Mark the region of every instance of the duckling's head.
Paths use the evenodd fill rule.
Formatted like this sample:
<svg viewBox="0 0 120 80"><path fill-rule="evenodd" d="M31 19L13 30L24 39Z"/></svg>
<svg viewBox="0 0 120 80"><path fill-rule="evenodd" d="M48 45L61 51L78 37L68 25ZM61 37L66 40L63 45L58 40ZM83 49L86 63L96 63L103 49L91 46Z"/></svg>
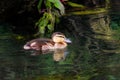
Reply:
<svg viewBox="0 0 120 80"><path fill-rule="evenodd" d="M70 43L71 43L71 40L67 39L63 33L59 32L55 32L54 34L53 32L52 39L55 43L63 42Z"/></svg>

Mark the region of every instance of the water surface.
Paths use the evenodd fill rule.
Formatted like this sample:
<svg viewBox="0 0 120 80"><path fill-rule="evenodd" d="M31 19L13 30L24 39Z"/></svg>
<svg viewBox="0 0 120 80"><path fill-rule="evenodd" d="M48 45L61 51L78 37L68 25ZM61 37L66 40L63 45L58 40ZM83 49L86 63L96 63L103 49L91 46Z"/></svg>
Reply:
<svg viewBox="0 0 120 80"><path fill-rule="evenodd" d="M119 80L120 78L120 63L120 54L113 54L115 53L109 54L102 54L104 53L99 54L95 53L91 53L89 50L82 47L76 42L75 42L73 38L73 43L68 46L67 51L64 52L60 50L55 53L52 52L44 54L32 55L33 51L27 51L23 50L23 46L25 42L26 41L21 41L13 39L0 38L0 79L3 80L49 80L47 79L52 80Z"/></svg>

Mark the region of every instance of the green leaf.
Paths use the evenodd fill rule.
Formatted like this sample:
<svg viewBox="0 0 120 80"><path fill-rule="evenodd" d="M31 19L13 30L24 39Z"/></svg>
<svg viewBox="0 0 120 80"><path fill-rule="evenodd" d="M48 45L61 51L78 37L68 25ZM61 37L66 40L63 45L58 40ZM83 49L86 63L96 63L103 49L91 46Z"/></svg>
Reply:
<svg viewBox="0 0 120 80"><path fill-rule="evenodd" d="M47 0L52 3L54 4L52 5L56 6L54 7L60 10L61 15L62 15L66 12L65 11L64 5L59 1L61 0Z"/></svg>
<svg viewBox="0 0 120 80"><path fill-rule="evenodd" d="M63 5L60 1L61 0L57 0L54 2L54 6L59 9L61 14L63 15L65 13L65 9Z"/></svg>
<svg viewBox="0 0 120 80"><path fill-rule="evenodd" d="M39 29L40 33L44 34L45 32L45 27L42 26L39 28L40 30Z"/></svg>
<svg viewBox="0 0 120 80"><path fill-rule="evenodd" d="M68 6L69 5L73 7L85 8L85 6L83 6L83 5L71 2L68 2Z"/></svg>
<svg viewBox="0 0 120 80"><path fill-rule="evenodd" d="M40 9L41 11L41 7L43 0L39 0L37 7L39 11Z"/></svg>
<svg viewBox="0 0 120 80"><path fill-rule="evenodd" d="M45 6L46 4L46 7L51 9L52 8L51 5L50 1L47 0Z"/></svg>
<svg viewBox="0 0 120 80"><path fill-rule="evenodd" d="M50 24L48 24L47 27L50 31L53 31L54 29L54 25Z"/></svg>
<svg viewBox="0 0 120 80"><path fill-rule="evenodd" d="M54 3L54 2L58 0L47 0L50 2Z"/></svg>

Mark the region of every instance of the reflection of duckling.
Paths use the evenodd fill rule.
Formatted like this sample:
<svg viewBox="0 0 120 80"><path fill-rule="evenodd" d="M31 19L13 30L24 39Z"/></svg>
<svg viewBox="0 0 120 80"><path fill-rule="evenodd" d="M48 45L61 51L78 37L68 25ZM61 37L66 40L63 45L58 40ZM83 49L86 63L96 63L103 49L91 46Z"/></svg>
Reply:
<svg viewBox="0 0 120 80"><path fill-rule="evenodd" d="M65 54L64 56L65 50L66 49L56 49L54 52L53 57L54 61L60 61L65 59Z"/></svg>
<svg viewBox="0 0 120 80"><path fill-rule="evenodd" d="M71 43L72 42L68 39L66 39L65 35L63 33L59 32L55 32L54 34L53 32L52 39L48 39L42 38L35 39L28 42L24 45L24 49L29 50L30 49L39 51L42 50L49 50L60 49L64 49L67 45L67 43Z"/></svg>

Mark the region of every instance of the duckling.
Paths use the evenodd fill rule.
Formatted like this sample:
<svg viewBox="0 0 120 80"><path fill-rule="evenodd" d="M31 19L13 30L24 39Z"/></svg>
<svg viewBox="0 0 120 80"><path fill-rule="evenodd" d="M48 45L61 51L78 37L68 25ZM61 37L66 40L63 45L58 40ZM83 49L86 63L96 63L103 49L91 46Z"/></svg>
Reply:
<svg viewBox="0 0 120 80"><path fill-rule="evenodd" d="M71 43L71 40L67 39L63 33L59 32L56 32L52 34L52 38L53 39L43 38L34 39L26 43L23 47L25 50L30 50L30 49L39 51L44 50L42 51L46 50L50 50L59 49L63 49L67 47L67 43Z"/></svg>

